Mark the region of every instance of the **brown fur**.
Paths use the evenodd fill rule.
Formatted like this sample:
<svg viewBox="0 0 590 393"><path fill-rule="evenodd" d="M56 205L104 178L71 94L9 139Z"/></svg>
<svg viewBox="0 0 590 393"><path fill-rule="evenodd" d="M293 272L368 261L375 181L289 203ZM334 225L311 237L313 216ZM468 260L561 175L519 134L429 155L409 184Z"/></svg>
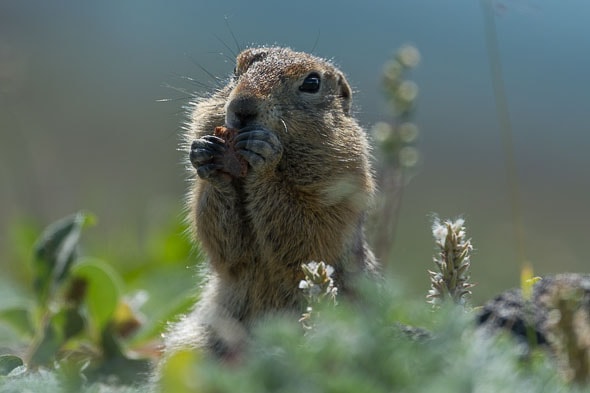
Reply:
<svg viewBox="0 0 590 393"><path fill-rule="evenodd" d="M261 162L257 157L251 158L246 177L234 177L219 169L197 175L189 197L190 213L196 235L209 260L205 286L195 310L170 329L166 336L167 352L189 347L201 347L222 357L230 356L241 349L253 324L269 313L288 312L299 314L303 311L298 283L302 278L301 265L311 261L324 261L335 268L336 284L341 292L348 292L351 278L361 271L374 271L376 263L364 240L363 223L374 189L369 159L370 155L365 133L351 114L351 90L343 74L329 62L314 56L284 48L259 48L246 50L238 56L235 74L226 86L209 97L195 102L186 144L212 134L216 126L240 128L242 133L252 129L265 130ZM321 79L319 92L302 92L299 88L310 73L317 73ZM210 161L196 161L190 156L196 169ZM245 150L249 149L251 141L247 140Z"/></svg>

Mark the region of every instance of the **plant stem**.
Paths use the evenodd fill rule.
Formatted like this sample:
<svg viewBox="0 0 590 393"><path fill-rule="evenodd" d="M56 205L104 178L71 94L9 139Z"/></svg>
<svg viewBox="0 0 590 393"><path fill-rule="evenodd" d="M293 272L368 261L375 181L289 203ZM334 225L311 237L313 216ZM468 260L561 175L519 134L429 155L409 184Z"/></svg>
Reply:
<svg viewBox="0 0 590 393"><path fill-rule="evenodd" d="M482 7L487 48L493 89L497 115L500 127L508 183L510 195L510 201L512 216L512 222L519 260L521 264L525 264L527 260L525 246L520 190L514 150L513 135L513 131L506 96L500 56L497 35L493 6L493 0L481 0L480 3Z"/></svg>

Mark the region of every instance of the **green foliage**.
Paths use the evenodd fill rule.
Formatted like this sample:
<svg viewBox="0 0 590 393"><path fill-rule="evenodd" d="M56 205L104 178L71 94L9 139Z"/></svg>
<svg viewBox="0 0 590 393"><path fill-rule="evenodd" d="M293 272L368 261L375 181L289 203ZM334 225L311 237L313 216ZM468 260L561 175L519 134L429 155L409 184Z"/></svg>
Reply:
<svg viewBox="0 0 590 393"><path fill-rule="evenodd" d="M165 293L169 295L155 303L158 308L165 303L172 306L158 314L164 321L172 319L173 313L186 310L186 291L194 286L192 275L183 273L173 286L161 279L169 277L168 270L179 271L177 266L181 253L185 259L190 253L188 238L176 234L180 225L174 224L173 230L160 231L151 242L146 264L152 268L143 272L126 270L123 275L104 260L80 255L80 239L83 231L96 221L89 213L79 212L51 224L33 241L31 235L34 225L19 225L15 236L16 258L32 258L32 264L20 263L23 268L30 266L30 270L26 275L32 282L32 295L29 302L26 295L20 300L0 304L0 340L5 331L15 333L22 341L0 343L0 391L24 391L23 387L30 391L59 391L74 392L103 390L105 381L118 385L137 384L147 379L154 357L158 355L156 349L163 322L159 320L148 323L138 308L150 302L146 291L139 286L143 283L157 283L160 287L174 287L164 290L152 288L154 293ZM24 243L33 249L32 253L23 252ZM113 387L113 391L124 391L119 387ZM6 282L15 285L5 277ZM180 296L184 301L174 299Z"/></svg>
<svg viewBox="0 0 590 393"><path fill-rule="evenodd" d="M40 305L44 306L52 295L56 288L69 273L69 269L77 256L78 247L78 243L82 228L94 220L88 215L80 212L60 220L52 224L44 231L35 248L35 256L33 265L34 271L34 288Z"/></svg>
<svg viewBox="0 0 590 393"><path fill-rule="evenodd" d="M81 371L83 363L92 363L90 370L101 370L105 364L126 359L120 348L111 348L117 343L116 338L117 332L110 327L116 322L112 319L117 304L121 301L119 288L121 279L108 265L96 260L80 259L78 255L79 241L82 229L95 220L90 215L80 212L58 221L50 226L44 231L36 245L33 264L34 288L36 296L38 321L35 325L33 343L28 351L27 367L33 369L40 367L47 367L57 362L68 377L77 373L71 370ZM65 351L75 338L80 338L83 343L69 350L77 354L92 347L87 356L82 356L71 362L64 360L72 354ZM121 379L125 373L115 373ZM146 359L144 367L147 371L148 364Z"/></svg>
<svg viewBox="0 0 590 393"><path fill-rule="evenodd" d="M175 353L163 365L159 387L161 392L339 392L463 392L482 391L505 392L575 392L577 388L567 385L558 374L551 359L539 349L527 354L509 337L490 337L475 329L472 313L449 302L442 303L436 313L421 299L411 299L404 295L402 282L388 278L381 282L359 282L356 300L351 303L340 297L335 301L337 290L331 283L329 265L308 264L302 292L313 307L313 322L303 326L295 315L266 321L255 330L249 351L229 364L219 363L196 350ZM193 285L194 278L173 261L191 252L179 223L159 235L150 235L149 250L144 254L146 271L133 267L119 272L104 260L78 255L80 235L85 226L78 214L49 227L38 240L32 278L37 284L32 301L0 309L0 325L8 326L31 344L0 357L0 392L144 392L150 388L145 380L150 352L166 321L193 301L185 293ZM141 307L149 318L139 312L143 288L150 296Z"/></svg>
<svg viewBox="0 0 590 393"><path fill-rule="evenodd" d="M266 392L438 392L568 392L573 390L563 385L547 357L542 354L532 360L523 360L521 351L509 337L489 338L476 330L471 314L447 301L436 314L421 300L411 300L395 289L401 287L399 282L388 280L380 289L372 283L362 283L360 295L353 304L341 300L336 307L328 302L311 330L305 334L296 320L288 318L275 319L258 327L249 353L236 363L220 364L192 352L181 352L173 355L164 368L162 392L235 392ZM407 333L411 328L407 326L401 327L400 322L428 328L433 334L418 339Z"/></svg>
<svg viewBox="0 0 590 393"><path fill-rule="evenodd" d="M80 287L84 286L85 296L85 300L94 330L99 331L103 331L111 320L121 296L121 279L117 273L106 263L97 259L93 259L87 258L79 262L72 270L72 275L74 278L73 285Z"/></svg>

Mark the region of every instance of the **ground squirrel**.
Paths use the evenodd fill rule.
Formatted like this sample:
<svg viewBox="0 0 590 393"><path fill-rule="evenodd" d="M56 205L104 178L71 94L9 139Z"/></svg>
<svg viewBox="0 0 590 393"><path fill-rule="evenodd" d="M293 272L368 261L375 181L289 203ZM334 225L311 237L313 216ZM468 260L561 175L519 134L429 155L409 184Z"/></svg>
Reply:
<svg viewBox="0 0 590 393"><path fill-rule="evenodd" d="M170 353L182 348L201 347L223 358L231 356L242 348L254 323L270 313L301 313L303 309L298 283L303 278L301 265L313 261L324 261L335 268L335 283L341 293L349 291L351 278L361 271L376 271L376 262L364 239L364 218L374 191L367 137L351 113L351 89L343 74L330 62L312 55L278 47L246 49L237 56L234 74L224 88L194 103L185 141L195 177L188 201L195 233L209 261L205 284L195 309L172 327L165 336L166 351Z"/></svg>

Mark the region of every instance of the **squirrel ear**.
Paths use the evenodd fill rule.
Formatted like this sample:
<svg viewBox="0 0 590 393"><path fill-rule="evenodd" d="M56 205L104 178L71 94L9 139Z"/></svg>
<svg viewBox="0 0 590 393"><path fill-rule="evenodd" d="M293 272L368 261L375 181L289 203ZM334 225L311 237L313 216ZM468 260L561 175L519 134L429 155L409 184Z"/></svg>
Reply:
<svg viewBox="0 0 590 393"><path fill-rule="evenodd" d="M246 49L237 55L236 64L234 72L235 76L239 76L245 72L253 63L261 60L265 58L268 54L269 49L264 47L259 48L252 48Z"/></svg>
<svg viewBox="0 0 590 393"><path fill-rule="evenodd" d="M350 113L352 101L352 91L350 86L343 75L341 73L338 77L338 85L340 92L340 96L342 100L343 104L343 109L346 114Z"/></svg>

